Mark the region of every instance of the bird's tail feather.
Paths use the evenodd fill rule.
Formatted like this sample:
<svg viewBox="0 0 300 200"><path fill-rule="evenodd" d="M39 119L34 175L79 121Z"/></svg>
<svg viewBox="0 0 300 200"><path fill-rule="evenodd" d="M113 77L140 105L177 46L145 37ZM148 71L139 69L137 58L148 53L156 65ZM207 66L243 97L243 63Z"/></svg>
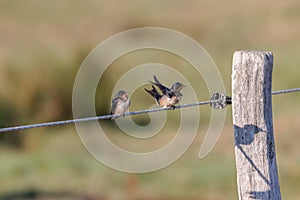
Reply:
<svg viewBox="0 0 300 200"><path fill-rule="evenodd" d="M161 96L153 85L152 86L152 90L148 90L145 88L144 88L147 93L148 93L157 100L161 97Z"/></svg>

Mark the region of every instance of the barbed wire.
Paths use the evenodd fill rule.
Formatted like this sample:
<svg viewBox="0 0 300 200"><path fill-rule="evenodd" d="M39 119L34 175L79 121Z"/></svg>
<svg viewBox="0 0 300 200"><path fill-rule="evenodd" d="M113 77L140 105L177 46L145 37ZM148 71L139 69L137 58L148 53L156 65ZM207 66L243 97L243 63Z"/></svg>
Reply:
<svg viewBox="0 0 300 200"><path fill-rule="evenodd" d="M77 123L82 122L95 121L100 120L111 119L112 117L116 118L147 113L157 112L162 111L168 110L179 109L188 107L199 106L210 104L213 108L224 108L226 105L231 104L231 97L230 97L223 95L224 98L219 97L219 94L220 93L215 93L212 97L217 94L217 95L219 99L216 100L212 98L208 101L204 101L187 104L183 104L169 108L169 107L165 108L161 107L162 108L157 108L145 110L136 111L123 113L124 114L105 115L90 117L81 118L68 120L57 121L42 123L16 126L12 127L0 128L0 133L5 132L20 131L20 130L37 128L42 127L47 127ZM287 93L300 92L300 88L293 88L295 89L291 89L276 91L272 92L272 95L283 94ZM222 104L224 106L218 106L218 105ZM217 107L215 104L217 103Z"/></svg>

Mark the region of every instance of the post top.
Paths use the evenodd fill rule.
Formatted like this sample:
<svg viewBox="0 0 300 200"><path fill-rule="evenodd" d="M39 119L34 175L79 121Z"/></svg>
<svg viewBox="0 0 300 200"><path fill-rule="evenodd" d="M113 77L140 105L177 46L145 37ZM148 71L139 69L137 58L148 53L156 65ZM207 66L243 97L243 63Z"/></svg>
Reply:
<svg viewBox="0 0 300 200"><path fill-rule="evenodd" d="M268 51L254 50L238 50L233 53L235 54L239 53L244 54L242 53L251 54L265 54L272 55L272 52Z"/></svg>

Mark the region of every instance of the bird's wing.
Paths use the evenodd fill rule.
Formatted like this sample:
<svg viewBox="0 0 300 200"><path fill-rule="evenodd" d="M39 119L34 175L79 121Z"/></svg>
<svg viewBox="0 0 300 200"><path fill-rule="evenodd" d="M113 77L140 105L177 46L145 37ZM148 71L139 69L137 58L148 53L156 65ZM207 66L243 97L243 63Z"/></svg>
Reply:
<svg viewBox="0 0 300 200"><path fill-rule="evenodd" d="M152 90L148 90L145 88L144 88L147 93L148 93L157 100L160 98L161 98L162 94L161 96L159 93L153 85L152 86Z"/></svg>
<svg viewBox="0 0 300 200"><path fill-rule="evenodd" d="M170 88L167 87L160 83L156 76L154 75L153 74L154 80L156 82L148 81L151 83L157 86L158 86L158 87L162 93L170 98L175 95L170 89Z"/></svg>
<svg viewBox="0 0 300 200"><path fill-rule="evenodd" d="M116 97L112 99L111 112L111 114L114 114L115 112L120 99L119 97Z"/></svg>

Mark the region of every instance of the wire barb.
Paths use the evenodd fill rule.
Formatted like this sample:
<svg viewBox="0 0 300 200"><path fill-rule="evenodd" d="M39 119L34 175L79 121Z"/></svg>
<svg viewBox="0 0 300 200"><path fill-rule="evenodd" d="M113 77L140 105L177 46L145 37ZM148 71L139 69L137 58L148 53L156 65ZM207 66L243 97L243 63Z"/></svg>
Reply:
<svg viewBox="0 0 300 200"><path fill-rule="evenodd" d="M210 103L210 106L215 109L224 109L226 106L231 104L231 97L224 95L226 94L218 93L214 93L211 98L211 100L216 100L216 102L214 103Z"/></svg>
<svg viewBox="0 0 300 200"><path fill-rule="evenodd" d="M147 113L157 112L166 110L170 110L173 108L154 108L154 109L135 111L131 112L127 112L123 114L107 115L91 117L81 118L68 120L49 122L36 124L26 125L16 126L14 127L0 128L0 133L5 132L18 131L20 130L36 128L41 127L48 127L62 125L70 124L74 123L92 121L110 119L113 117L123 117L140 114ZM222 109L231 104L231 97L225 95L220 93L214 93L209 101L205 101L188 104L184 104L176 106L174 106L175 109L179 109L188 107L205 105L210 104L212 108L217 109ZM295 88L293 89L282 90L273 92L272 91L272 95L282 94L296 92L300 92L300 88Z"/></svg>

